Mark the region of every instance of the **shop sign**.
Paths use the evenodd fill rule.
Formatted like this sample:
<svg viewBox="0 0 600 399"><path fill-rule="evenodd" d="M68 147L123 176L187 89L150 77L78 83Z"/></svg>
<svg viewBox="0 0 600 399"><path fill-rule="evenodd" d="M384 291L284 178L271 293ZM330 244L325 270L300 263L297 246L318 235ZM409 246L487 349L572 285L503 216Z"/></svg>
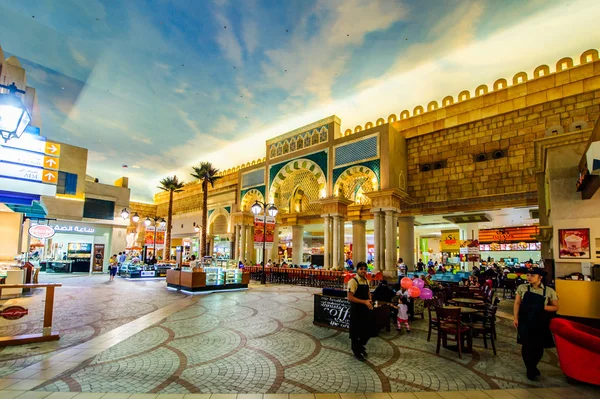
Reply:
<svg viewBox="0 0 600 399"><path fill-rule="evenodd" d="M441 247L442 251L447 252L458 252L460 248L459 231L457 230L450 231L443 231L441 239Z"/></svg>
<svg viewBox="0 0 600 399"><path fill-rule="evenodd" d="M82 226L64 225L60 225L56 224L53 229L57 232L62 233L75 233L94 234L95 232L95 228L91 227Z"/></svg>
<svg viewBox="0 0 600 399"><path fill-rule="evenodd" d="M47 239L53 237L55 234L55 229L50 226L46 225L34 225L29 228L29 235L32 237L40 239Z"/></svg>
<svg viewBox="0 0 600 399"><path fill-rule="evenodd" d="M340 329L349 329L350 317L350 302L345 298L332 297L321 295L314 295L314 323Z"/></svg>
<svg viewBox="0 0 600 399"><path fill-rule="evenodd" d="M20 306L10 306L0 311L0 317L1 317L7 320L16 320L21 318L27 315L29 310Z"/></svg>
<svg viewBox="0 0 600 399"><path fill-rule="evenodd" d="M479 241L477 240L461 240L460 249L460 254L462 254L479 255L480 253Z"/></svg>

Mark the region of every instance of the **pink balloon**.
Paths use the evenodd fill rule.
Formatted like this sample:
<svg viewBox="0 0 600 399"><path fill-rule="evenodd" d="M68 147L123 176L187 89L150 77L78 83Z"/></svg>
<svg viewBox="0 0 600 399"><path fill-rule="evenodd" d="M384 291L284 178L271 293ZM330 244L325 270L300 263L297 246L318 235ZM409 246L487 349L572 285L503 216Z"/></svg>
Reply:
<svg viewBox="0 0 600 399"><path fill-rule="evenodd" d="M432 299L433 295L433 293L431 289L427 288L423 288L421 291L420 298L424 300L428 300Z"/></svg>
<svg viewBox="0 0 600 399"><path fill-rule="evenodd" d="M424 286L425 285L424 280L420 279L415 279L413 282L413 286L418 287L416 288L422 289Z"/></svg>
<svg viewBox="0 0 600 399"><path fill-rule="evenodd" d="M414 286L408 289L409 294L412 298L416 298L420 296L421 292L422 291L418 288Z"/></svg>
<svg viewBox="0 0 600 399"><path fill-rule="evenodd" d="M413 282L410 278L406 277L405 277L401 279L401 287L405 289L408 289L412 287L413 283Z"/></svg>

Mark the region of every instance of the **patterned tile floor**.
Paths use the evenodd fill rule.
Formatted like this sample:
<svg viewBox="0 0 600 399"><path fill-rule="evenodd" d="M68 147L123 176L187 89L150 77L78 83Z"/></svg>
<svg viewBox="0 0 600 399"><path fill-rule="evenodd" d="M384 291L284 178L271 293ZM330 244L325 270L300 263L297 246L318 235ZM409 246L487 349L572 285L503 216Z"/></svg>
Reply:
<svg viewBox="0 0 600 399"><path fill-rule="evenodd" d="M60 331L61 337L59 341L30 345L0 348L0 378L40 361L64 349L84 342L185 297L180 293L164 289L164 280L156 280L137 282L131 282L118 278L109 284L107 275L61 275L40 273L40 282L49 283L59 282L64 285L56 290L54 312L54 331ZM17 321L8 321L0 318L0 336L24 334L41 332L45 294L45 290L37 289L32 296L16 299L1 299L2 306L19 305L29 308L29 315Z"/></svg>
<svg viewBox="0 0 600 399"><path fill-rule="evenodd" d="M501 319L498 328L498 355L494 356L491 349L484 349L481 340L475 340L475 352L458 359L457 353L442 349L440 355L435 354L435 340L427 342L427 320L413 321L411 334L383 333L368 343L369 361L362 364L351 357L348 334L312 325L313 293L319 290L304 287L251 285L250 290L197 296L172 301L166 306L115 329L48 357L17 372L8 372L0 364L0 390L0 397L4 399L3 392L27 390L39 397L52 392L117 392L130 394L139 393L175 395L172 399L181 399L184 394L244 394L283 394L282 399L290 394L392 392L392 399L400 392L415 392L407 397L443 397L425 391L436 391L444 397L452 391L459 397L553 397L562 392L571 395L589 395L593 388L568 385L560 370L555 350L547 350L540 367L543 376L537 383L524 379L524 370L515 340L515 332L509 320ZM131 282L122 281L103 289L116 290L109 303L121 302L121 290L129 291ZM145 300L168 293L163 282L151 285ZM368 394L370 399L390 399L389 394L378 398ZM281 399L276 395L265 395L264 399ZM119 309L112 309L111 314L119 315ZM215 395L210 399L230 399ZM491 390L494 396L480 390ZM351 398L364 398L363 394Z"/></svg>

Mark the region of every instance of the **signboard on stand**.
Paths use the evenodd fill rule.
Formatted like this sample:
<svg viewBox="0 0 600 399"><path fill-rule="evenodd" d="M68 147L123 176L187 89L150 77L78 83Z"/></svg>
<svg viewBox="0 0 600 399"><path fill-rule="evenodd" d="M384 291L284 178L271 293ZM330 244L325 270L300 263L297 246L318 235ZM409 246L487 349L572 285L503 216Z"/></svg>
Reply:
<svg viewBox="0 0 600 399"><path fill-rule="evenodd" d="M332 297L323 295L314 295L314 324L321 325L338 329L349 329L350 317L350 302L345 298Z"/></svg>
<svg viewBox="0 0 600 399"><path fill-rule="evenodd" d="M266 216L266 227L264 221L265 216L255 216L254 223L254 249L262 249L263 241L264 240L266 249L271 249L273 245L275 230L275 218L270 216Z"/></svg>
<svg viewBox="0 0 600 399"><path fill-rule="evenodd" d="M476 262L480 260L480 248L478 240L460 240L460 254L466 256L467 261L472 262Z"/></svg>

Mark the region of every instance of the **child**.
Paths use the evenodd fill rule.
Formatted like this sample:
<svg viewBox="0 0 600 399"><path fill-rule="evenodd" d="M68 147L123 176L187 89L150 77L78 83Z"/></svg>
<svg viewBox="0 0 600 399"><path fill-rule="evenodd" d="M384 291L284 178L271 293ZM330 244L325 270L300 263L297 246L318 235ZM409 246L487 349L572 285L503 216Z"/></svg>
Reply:
<svg viewBox="0 0 600 399"><path fill-rule="evenodd" d="M408 322L409 318L408 311L408 299L404 296L400 296L399 303L397 307L398 311L397 320L397 331L402 331L402 324L404 324L406 328L407 332L410 332L410 327Z"/></svg>

